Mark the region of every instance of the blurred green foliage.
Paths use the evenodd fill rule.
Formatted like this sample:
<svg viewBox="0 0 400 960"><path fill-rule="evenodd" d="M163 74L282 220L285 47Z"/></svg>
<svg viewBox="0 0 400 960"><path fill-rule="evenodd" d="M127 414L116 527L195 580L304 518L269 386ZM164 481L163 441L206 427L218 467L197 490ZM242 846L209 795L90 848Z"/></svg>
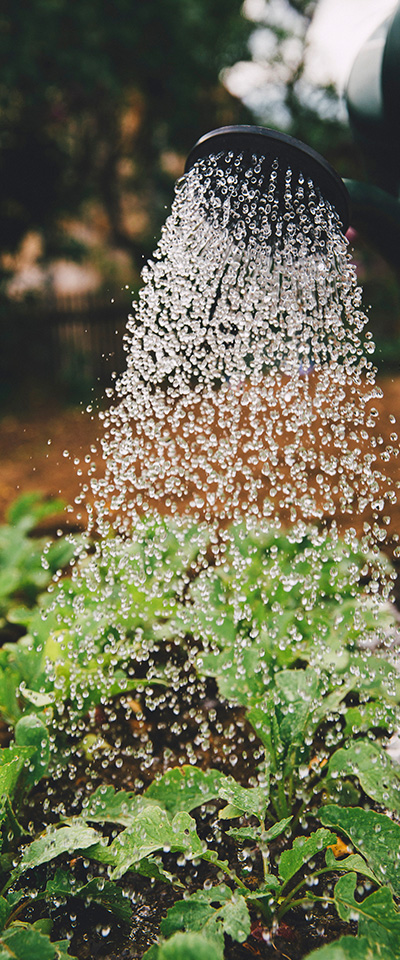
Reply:
<svg viewBox="0 0 400 960"><path fill-rule="evenodd" d="M163 173L160 157L167 150L188 151L196 138L212 126L239 118L241 108L218 82L221 68L246 55L246 41L251 25L240 15L241 0L102 0L79 0L79 4L63 0L4 0L0 17L0 251L15 251L27 229L45 230L49 251L57 241L55 230L59 216L76 211L84 199L96 197L105 205L114 244L128 246L121 215L121 162L126 155L133 158L132 180L142 193L151 192L155 220L172 192L172 179Z"/></svg>

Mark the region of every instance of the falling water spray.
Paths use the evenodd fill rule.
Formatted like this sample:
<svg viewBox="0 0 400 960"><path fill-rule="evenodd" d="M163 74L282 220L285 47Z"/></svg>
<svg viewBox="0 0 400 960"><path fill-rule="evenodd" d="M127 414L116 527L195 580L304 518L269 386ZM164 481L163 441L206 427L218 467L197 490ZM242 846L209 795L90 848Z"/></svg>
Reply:
<svg viewBox="0 0 400 960"><path fill-rule="evenodd" d="M374 445L375 401L380 395L370 354L374 346L362 337L367 318L361 308L361 293L344 232L349 222L346 188L328 163L309 148L287 136L260 128L235 127L216 130L201 139L189 156L186 175L177 183L175 200L156 251L143 273L144 284L127 327L127 368L115 385L114 401L105 417L103 441L104 477L93 482L95 522L103 533L111 527L129 537L138 518L149 513L187 516L216 528L241 520L296 527L300 536L309 524L351 537L359 535L368 550L385 536L386 504L394 494Z"/></svg>

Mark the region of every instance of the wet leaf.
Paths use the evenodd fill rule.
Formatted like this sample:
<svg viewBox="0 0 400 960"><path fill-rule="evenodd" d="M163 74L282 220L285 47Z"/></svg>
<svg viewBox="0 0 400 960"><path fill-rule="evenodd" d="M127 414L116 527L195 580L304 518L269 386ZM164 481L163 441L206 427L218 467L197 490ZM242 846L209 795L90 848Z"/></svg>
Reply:
<svg viewBox="0 0 400 960"><path fill-rule="evenodd" d="M341 878L335 885L334 894L335 903L339 914L343 920L358 919L360 936L365 935L370 943L383 944L392 951L394 957L400 957L400 914L393 900L392 893L388 887L381 887L361 901L355 900L354 895L357 882L356 873L350 873Z"/></svg>
<svg viewBox="0 0 400 960"><path fill-rule="evenodd" d="M200 674L216 678L220 696L227 699L231 702L247 707L261 698L270 683L270 672L265 656L264 646L258 641L241 638L240 645L233 643L229 646L225 646L223 650L199 655L195 664Z"/></svg>
<svg viewBox="0 0 400 960"><path fill-rule="evenodd" d="M228 777L224 777L221 781L218 794L221 799L228 801L228 805L231 805L241 812L250 815L256 816L260 821L264 819L267 807L268 799L267 790L260 787L247 788L243 787L232 778ZM219 816L224 818L224 810L220 810ZM236 815L233 813L229 813L229 817Z"/></svg>
<svg viewBox="0 0 400 960"><path fill-rule="evenodd" d="M64 939L66 940L53 941L53 946L56 952L55 956L55 960L78 960L78 958L73 958L69 951L71 945L69 939Z"/></svg>
<svg viewBox="0 0 400 960"><path fill-rule="evenodd" d="M12 800L15 794L20 774L29 763L32 757L35 752L35 748L30 746L24 746L16 751L13 747L0 749L0 796L7 796Z"/></svg>
<svg viewBox="0 0 400 960"><path fill-rule="evenodd" d="M343 858L337 858L334 853L333 850L328 848L325 855L326 865L333 870L350 872L351 871L355 871L373 880L378 886L379 882L374 874L367 864L363 857L358 854L352 854Z"/></svg>
<svg viewBox="0 0 400 960"><path fill-rule="evenodd" d="M81 850L88 850L101 840L101 834L89 827L84 821L77 818L74 822L59 827L49 826L41 837L33 841L24 848L21 859L15 871L16 877L29 869L51 861L63 853L74 854Z"/></svg>
<svg viewBox="0 0 400 960"><path fill-rule="evenodd" d="M244 843L250 840L251 842L260 844L261 840L261 831L260 827L245 827L241 828L231 828L225 832L232 837L239 843Z"/></svg>
<svg viewBox="0 0 400 960"><path fill-rule="evenodd" d="M317 672L310 668L281 671L275 674L273 691L261 702L255 705L248 711L247 716L255 731L265 747L272 772L282 770L285 777L298 768L300 762L304 763L310 754L306 741L317 728L324 714L321 705L324 701L325 684Z"/></svg>
<svg viewBox="0 0 400 960"><path fill-rule="evenodd" d="M191 933L177 933L169 940L159 946L158 951L154 956L154 960L223 960L223 943L221 947L215 942L211 942L205 937L199 934ZM153 960L152 954L148 953L148 960Z"/></svg>
<svg viewBox="0 0 400 960"><path fill-rule="evenodd" d="M134 868L132 867L129 869L135 869L136 872L143 876L149 877L159 881L173 884L175 887L184 888L184 885L172 874L163 868L162 863L156 858L149 856L140 861Z"/></svg>
<svg viewBox="0 0 400 960"><path fill-rule="evenodd" d="M5 924L7 921L12 909L10 905L4 897L0 896L0 931L4 928Z"/></svg>
<svg viewBox="0 0 400 960"><path fill-rule="evenodd" d="M20 694L29 702L34 706L40 709L41 708L53 705L54 703L54 695L42 694L35 691L29 689L22 683L20 686Z"/></svg>
<svg viewBox="0 0 400 960"><path fill-rule="evenodd" d="M43 934L37 930L32 925L18 922L14 922L5 930L0 935L0 960L35 960L56 960L56 949L54 944L52 944L48 936Z"/></svg>
<svg viewBox="0 0 400 960"><path fill-rule="evenodd" d="M295 840L292 847L282 853L279 862L279 873L282 879L286 882L294 876L300 868L319 852L325 849L328 845L336 842L336 835L325 829L321 828L308 837L300 837Z"/></svg>
<svg viewBox="0 0 400 960"><path fill-rule="evenodd" d="M160 807L147 807L138 815L134 824L125 830L106 848L100 846L90 854L95 858L99 853L99 859L113 866L111 879L117 879L124 875L129 869L150 854L161 850L175 852L182 852L189 858L201 856L203 849L203 845L197 834L195 821L185 812L177 813L172 821L165 810Z"/></svg>
<svg viewBox="0 0 400 960"><path fill-rule="evenodd" d="M25 771L24 784L29 789L40 781L41 777L45 774L48 768L50 757L50 742L48 729L36 714L29 714L22 717L17 723L15 729L15 742L19 752L19 747L34 747L34 752L30 759L29 767Z"/></svg>
<svg viewBox="0 0 400 960"><path fill-rule="evenodd" d="M144 808L155 804L155 802L140 795L124 791L116 791L112 785L99 787L91 796L82 811L82 816L87 820L100 823L109 822L129 826L134 823L137 816Z"/></svg>
<svg viewBox="0 0 400 960"><path fill-rule="evenodd" d="M160 804L172 815L180 811L188 812L217 797L221 783L226 779L218 770L210 770L204 771L193 765L184 765L170 770L159 779L154 781L145 792L145 798L153 800Z"/></svg>
<svg viewBox="0 0 400 960"><path fill-rule="evenodd" d="M348 707L344 716L345 721L344 734L347 737L351 737L358 733L365 732L372 728L381 728L390 732L395 730L398 717L396 709L393 706L379 700L353 707Z"/></svg>
<svg viewBox="0 0 400 960"><path fill-rule="evenodd" d="M371 945L365 936L360 937L344 936L337 941L325 945L306 955L305 960L393 960L393 953L387 949L384 945L373 944Z"/></svg>
<svg viewBox="0 0 400 960"><path fill-rule="evenodd" d="M54 878L47 882L46 891L46 897L57 898L61 896L78 898L88 903L93 902L100 904L107 910L111 912L120 920L129 923L132 915L132 909L130 901L124 896L121 889L113 882L100 877L94 878L85 884L79 884L71 873L58 869L55 874Z"/></svg>
<svg viewBox="0 0 400 960"><path fill-rule="evenodd" d="M341 808L335 805L328 805L318 810L318 817L325 826L334 828L344 833L363 856L371 869L381 883L390 885L396 896L400 896L400 825L392 821L388 816L358 807L350 808Z"/></svg>
<svg viewBox="0 0 400 960"><path fill-rule="evenodd" d="M15 815L14 808L18 808L19 804L23 797L24 787L32 758L35 753L35 747L23 746L17 747L14 743L10 748L0 749L0 828L11 831L14 836L21 836L24 832ZM2 843L1 830L0 830L0 848Z"/></svg>
<svg viewBox="0 0 400 960"><path fill-rule="evenodd" d="M278 891L281 887L281 883L275 875L271 874L267 874L262 882L257 889L246 894L246 899L250 900L255 899L257 900L266 897L270 898L271 891Z"/></svg>
<svg viewBox="0 0 400 960"><path fill-rule="evenodd" d="M248 840L252 840L257 843L261 842L265 844L275 839L282 834L293 818L291 817L287 817L276 823L272 827L267 830L263 830L259 827L254 828L250 827L236 828L232 828L226 831L228 835L240 842Z"/></svg>
<svg viewBox="0 0 400 960"><path fill-rule="evenodd" d="M200 890L185 899L176 903L168 911L166 919L161 922L161 931L163 935L170 936L177 931L182 930L189 932L200 932L210 941L223 947L223 935L226 934L238 942L245 942L250 932L250 918L246 902L242 896L232 892L225 884L206 890Z"/></svg>
<svg viewBox="0 0 400 960"><path fill-rule="evenodd" d="M329 761L328 776L335 779L335 791L340 790L337 780L341 777L352 776L357 777L364 792L370 797L388 809L398 811L400 810L400 781L395 764L391 760L375 743L367 740L357 740L349 743L345 748L341 748L334 753Z"/></svg>

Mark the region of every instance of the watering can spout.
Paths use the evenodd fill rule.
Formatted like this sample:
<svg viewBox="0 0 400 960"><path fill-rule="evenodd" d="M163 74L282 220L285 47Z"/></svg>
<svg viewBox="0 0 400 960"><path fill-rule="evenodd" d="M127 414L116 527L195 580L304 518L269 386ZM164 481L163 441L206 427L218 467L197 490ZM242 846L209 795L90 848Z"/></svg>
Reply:
<svg viewBox="0 0 400 960"><path fill-rule="evenodd" d="M241 158L240 165L244 171L252 166L256 158L261 164L267 190L273 162L278 160L279 164L278 176L282 178L282 188L286 171L289 167L295 176L302 175L306 184L311 181L322 197L334 207L345 232L349 225L349 199L345 185L331 165L317 152L302 142L288 135L269 128L248 125L225 126L209 132L199 139L191 151L186 162L185 172L189 171L195 163L211 156L225 156L229 154L236 158Z"/></svg>

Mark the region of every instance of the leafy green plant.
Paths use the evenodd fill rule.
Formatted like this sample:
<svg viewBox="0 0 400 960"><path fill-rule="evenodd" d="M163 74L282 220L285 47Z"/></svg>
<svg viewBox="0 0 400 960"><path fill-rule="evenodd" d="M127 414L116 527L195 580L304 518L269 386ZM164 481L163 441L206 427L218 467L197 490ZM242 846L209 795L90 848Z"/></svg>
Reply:
<svg viewBox="0 0 400 960"><path fill-rule="evenodd" d="M55 861L64 854L83 854L88 859L109 865L110 880L78 884L70 872L59 868L38 897L49 901L58 896L93 899L125 920L129 918L129 908L112 882L132 871L172 884L178 892L183 880L163 868L163 855L179 854L187 874L187 863L201 859L207 861L216 881L176 901L161 924L162 940L146 953L148 959L173 956L172 949L208 945L212 955L223 959L225 934L240 943L248 938L251 927L251 915L258 911L267 929L298 905L333 904L342 920L358 919L360 942L365 938L370 948L382 943L398 958L400 915L394 897L400 894L399 872L400 826L384 814L329 804L317 811L316 829L300 830L291 817L267 826L269 800L260 787L246 788L216 770L204 771L190 766L171 770L141 795L100 787L88 800L81 814L51 827L25 847L10 880L9 889L13 890L30 870ZM241 819L247 825L228 829L226 835L236 845L253 844L262 864L262 873L256 889L247 883L227 859L221 860L213 846L200 839L192 811L212 799L226 802L218 814L219 820ZM357 877L375 890L362 899L354 897ZM110 841L100 828L109 822L123 829ZM352 853L344 846L335 854L340 834L356 849ZM276 840L285 837L285 846L276 854ZM331 881L328 891L324 886L326 879ZM340 875L331 893L332 881Z"/></svg>
<svg viewBox="0 0 400 960"><path fill-rule="evenodd" d="M53 575L68 564L74 555L76 547L64 537L52 541L47 537L33 535L36 528L42 521L61 513L65 506L62 500L44 500L39 493L28 493L20 496L9 509L7 515L7 523L0 526L0 617L5 617L11 606L21 601L30 606L34 604L38 596L50 583Z"/></svg>
<svg viewBox="0 0 400 960"><path fill-rule="evenodd" d="M5 644L0 652L0 712L11 725L26 711L68 704L70 715L84 713L104 697L108 700L114 695L147 683L168 684L161 665L149 671L149 661L153 660L159 644L174 635L173 621L180 605L188 571L206 549L208 534L191 525L184 527L167 520L156 521L151 518L138 523L136 538L129 541L111 537L100 545L78 542L79 559L70 577L64 577L58 585L39 597L36 607L14 606L8 612L8 620L26 628L29 632L16 643Z"/></svg>
<svg viewBox="0 0 400 960"><path fill-rule="evenodd" d="M47 771L49 756L49 735L46 725L36 716L28 716L21 719L16 726L16 741L8 748L3 748L0 752L0 842L1 856L0 860L3 882L10 868L12 859L10 855L14 840L22 837L26 839L27 835L18 819L19 810L26 795ZM50 941L50 934L52 923L48 920L26 923L14 918L18 915L20 909L21 893L17 892L8 893L11 879L7 878L0 895L0 960L8 960L12 957L20 960L70 960L71 955L68 951L69 941Z"/></svg>
<svg viewBox="0 0 400 960"><path fill-rule="evenodd" d="M22 921L34 876L37 902L49 911L53 902L80 900L97 904L126 924L132 912L119 883L129 872L170 886L178 898L161 923L161 937L145 954L151 960L223 958L226 935L240 944L247 941L255 915L267 932L298 908L330 906L344 922L358 919L358 932L312 954L323 960L358 960L362 956L398 957L400 827L388 814L400 813L400 778L384 747L399 723L400 682L387 652L373 650L394 627L390 609L373 603L362 585L375 564L351 546L320 536L267 533L238 524L227 533L223 563L215 567L207 554L209 530L191 525L151 518L139 522L134 541L111 537L99 545L80 540L72 571L44 594L14 589L5 600L6 618L27 628L28 634L0 649L0 710L14 729L15 741L0 754L3 889L0 899L0 960L13 953L22 960L30 960L36 949L51 960L69 956L65 943L51 943L49 929ZM84 801L79 816L64 817L31 840L19 822L22 799L53 768L48 725L56 715L59 739L63 709L71 722L121 692L171 685L177 673L165 650L171 642L179 646L182 663L194 664L200 676L215 677L221 696L244 711L257 750L252 785L245 786L218 770L190 766L174 767L139 794L103 785ZM66 861L81 855L106 877L77 878ZM187 874L199 861L205 863L209 879L203 888L187 887ZM212 819L215 841L204 839L195 810ZM255 867L250 875L241 864L248 860ZM365 797L376 809L362 809Z"/></svg>
<svg viewBox="0 0 400 960"><path fill-rule="evenodd" d="M183 626L203 643L208 642L211 651L200 652L197 663L200 672L216 678L221 695L246 706L263 694L275 673L298 664L333 668L342 675L350 673L358 642L371 645L396 626L389 606L373 603L361 580L375 574L378 562L381 576L391 579L390 563L383 557L366 557L361 549L325 535L316 535L315 531L303 531L297 536L276 531L248 530L244 522L229 529L223 565L205 568L190 586L188 602L182 612Z"/></svg>

